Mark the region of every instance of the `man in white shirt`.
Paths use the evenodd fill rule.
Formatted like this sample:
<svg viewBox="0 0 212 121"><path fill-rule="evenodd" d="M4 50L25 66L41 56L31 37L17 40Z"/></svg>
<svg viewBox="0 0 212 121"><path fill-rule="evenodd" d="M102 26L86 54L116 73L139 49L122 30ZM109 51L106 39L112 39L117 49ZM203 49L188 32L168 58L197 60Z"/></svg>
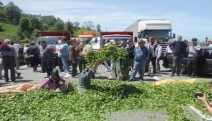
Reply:
<svg viewBox="0 0 212 121"><path fill-rule="evenodd" d="M155 45L156 47L155 48L157 49L155 49L156 63L156 70L159 71L160 69L160 65L159 61L160 63L160 59L162 52L162 48L159 44L159 40L157 40Z"/></svg>
<svg viewBox="0 0 212 121"><path fill-rule="evenodd" d="M12 40L11 45L15 50L16 54L15 58L16 66L16 70L20 69L19 68L19 46L18 45L14 45L14 42Z"/></svg>
<svg viewBox="0 0 212 121"><path fill-rule="evenodd" d="M189 58L187 62L187 72L188 76L192 77L191 78L196 76L197 72L198 55L198 53L199 49L200 51L200 45L197 44L197 40L196 38L192 38L191 42L188 47L187 49L188 53L188 58Z"/></svg>

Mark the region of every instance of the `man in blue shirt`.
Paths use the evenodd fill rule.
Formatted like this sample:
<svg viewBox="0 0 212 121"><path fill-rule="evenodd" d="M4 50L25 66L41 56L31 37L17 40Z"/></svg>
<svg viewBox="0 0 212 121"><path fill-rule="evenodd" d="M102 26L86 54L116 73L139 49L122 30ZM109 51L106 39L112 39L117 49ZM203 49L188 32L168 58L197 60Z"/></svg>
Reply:
<svg viewBox="0 0 212 121"><path fill-rule="evenodd" d="M135 47L134 52L134 63L133 70L131 74L130 79L129 81L133 81L138 70L140 70L141 71L139 79L142 80L143 80L143 76L145 71L146 63L146 62L148 58L148 50L145 46L145 41L141 40L139 40L138 43L138 47Z"/></svg>
<svg viewBox="0 0 212 121"><path fill-rule="evenodd" d="M69 71L70 73L69 69L68 58L68 46L66 42L66 40L67 39L63 38L60 45L59 44L59 48L58 48L60 53L59 57L60 57L64 66L65 72L67 77L68 75L69 77Z"/></svg>

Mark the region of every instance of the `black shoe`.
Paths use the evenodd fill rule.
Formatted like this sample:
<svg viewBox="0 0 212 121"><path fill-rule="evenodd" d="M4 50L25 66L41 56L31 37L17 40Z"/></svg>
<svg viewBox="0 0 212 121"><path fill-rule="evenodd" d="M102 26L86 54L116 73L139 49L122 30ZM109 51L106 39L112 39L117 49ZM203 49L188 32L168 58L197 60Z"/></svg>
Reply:
<svg viewBox="0 0 212 121"><path fill-rule="evenodd" d="M193 74L189 77L194 78L196 76Z"/></svg>
<svg viewBox="0 0 212 121"><path fill-rule="evenodd" d="M133 81L135 81L133 79L129 79L128 82Z"/></svg>
<svg viewBox="0 0 212 121"><path fill-rule="evenodd" d="M17 74L17 78L19 78L21 74L20 72L18 73Z"/></svg>
<svg viewBox="0 0 212 121"><path fill-rule="evenodd" d="M177 76L180 76L180 74L177 74Z"/></svg>
<svg viewBox="0 0 212 121"><path fill-rule="evenodd" d="M172 77L175 75L173 74L169 75Z"/></svg>

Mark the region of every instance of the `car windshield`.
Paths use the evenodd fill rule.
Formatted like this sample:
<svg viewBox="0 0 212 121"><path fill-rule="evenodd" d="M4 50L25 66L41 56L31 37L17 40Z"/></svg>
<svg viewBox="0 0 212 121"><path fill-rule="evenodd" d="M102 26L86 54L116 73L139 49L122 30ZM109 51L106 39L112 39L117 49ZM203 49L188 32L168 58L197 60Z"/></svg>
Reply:
<svg viewBox="0 0 212 121"><path fill-rule="evenodd" d="M36 40L36 45L37 43L38 45L39 41L43 40L46 41L47 45L53 45L59 40L63 38L60 36L45 36L43 37L38 37Z"/></svg>
<svg viewBox="0 0 212 121"><path fill-rule="evenodd" d="M206 58L212 58L212 48L210 49L202 49L201 55Z"/></svg>

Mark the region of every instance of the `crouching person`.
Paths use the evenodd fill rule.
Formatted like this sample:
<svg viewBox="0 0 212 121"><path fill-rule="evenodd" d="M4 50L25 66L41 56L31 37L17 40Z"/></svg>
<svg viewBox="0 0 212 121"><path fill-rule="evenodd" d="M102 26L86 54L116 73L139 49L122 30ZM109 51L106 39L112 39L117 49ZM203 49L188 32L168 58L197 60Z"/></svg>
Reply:
<svg viewBox="0 0 212 121"><path fill-rule="evenodd" d="M87 89L90 89L91 83L90 78L95 78L95 73L98 67L102 62L103 61L99 61L93 65L92 64L90 68L92 69L87 70L85 73L81 74L79 78L78 89L79 92L82 92Z"/></svg>
<svg viewBox="0 0 212 121"><path fill-rule="evenodd" d="M59 71L56 69L54 69L49 77L44 80L44 81L39 88L40 89L42 89L46 86L48 86L48 88L56 91L57 92L62 92L64 93L72 91L73 89L72 85L66 81L60 76L59 75Z"/></svg>

